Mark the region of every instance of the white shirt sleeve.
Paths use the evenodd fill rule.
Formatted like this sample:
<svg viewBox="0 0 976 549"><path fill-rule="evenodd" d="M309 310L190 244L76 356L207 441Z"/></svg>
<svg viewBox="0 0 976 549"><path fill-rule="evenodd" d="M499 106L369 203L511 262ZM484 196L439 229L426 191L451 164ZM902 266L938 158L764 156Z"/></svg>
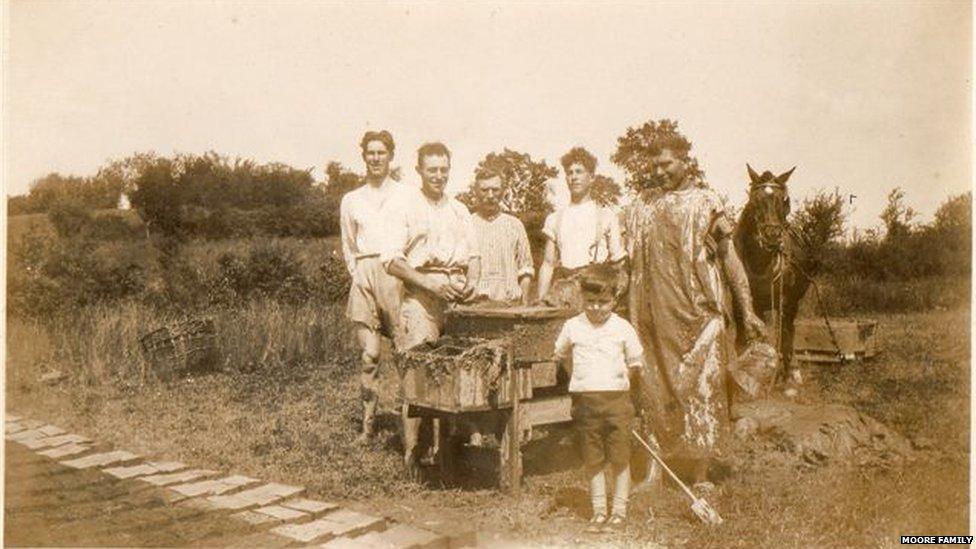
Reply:
<svg viewBox="0 0 976 549"><path fill-rule="evenodd" d="M607 235L608 257L610 261L617 261L627 256L627 252L623 245L620 226L619 219L615 212L608 208L600 212L605 216L605 220Z"/></svg>
<svg viewBox="0 0 976 549"><path fill-rule="evenodd" d="M400 192L386 201L380 210L379 216L384 222L386 228L383 232L380 259L384 267L388 269L390 261L397 258L406 260L406 254L409 243L409 232L408 213L409 203L406 199L406 192Z"/></svg>
<svg viewBox="0 0 976 549"><path fill-rule="evenodd" d="M349 274L352 275L355 269L356 259L355 245L356 235L356 228L350 211L352 208L349 192L342 197L340 204L340 218L341 248L344 260L346 264Z"/></svg>
<svg viewBox="0 0 976 549"><path fill-rule="evenodd" d="M462 216L463 232L466 243L469 258L481 257L481 254L473 222L472 215L467 211L467 207L459 203L460 209L459 214Z"/></svg>
<svg viewBox="0 0 976 549"><path fill-rule="evenodd" d="M563 325L563 326L555 342L554 357L557 360L564 360L570 357L570 354L572 350L572 342L570 334L570 326L572 318Z"/></svg>
<svg viewBox="0 0 976 549"><path fill-rule="evenodd" d="M547 238L551 240L555 243L557 240L557 230L556 223L557 213L553 212L546 217L543 227L542 232Z"/></svg>

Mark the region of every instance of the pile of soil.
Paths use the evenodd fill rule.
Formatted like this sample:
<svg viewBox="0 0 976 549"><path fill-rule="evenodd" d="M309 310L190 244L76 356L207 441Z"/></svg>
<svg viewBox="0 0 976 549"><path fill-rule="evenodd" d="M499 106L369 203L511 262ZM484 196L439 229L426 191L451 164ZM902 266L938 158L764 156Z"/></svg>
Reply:
<svg viewBox="0 0 976 549"><path fill-rule="evenodd" d="M807 465L891 463L911 456L912 446L907 439L878 421L848 406L836 404L805 404L774 400L759 400L751 402L735 404L731 410L736 436L744 440L758 440L771 443L778 450Z"/></svg>

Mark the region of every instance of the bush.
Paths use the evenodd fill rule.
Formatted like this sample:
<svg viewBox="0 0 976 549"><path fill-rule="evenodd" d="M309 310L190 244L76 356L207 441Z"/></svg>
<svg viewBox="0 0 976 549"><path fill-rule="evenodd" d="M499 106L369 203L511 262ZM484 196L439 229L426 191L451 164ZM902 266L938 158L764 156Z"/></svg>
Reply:
<svg viewBox="0 0 976 549"><path fill-rule="evenodd" d="M151 265L143 243L102 243L82 238L50 240L35 233L30 233L11 245L8 267L8 299L11 313L31 316L51 314L57 310L76 309L139 295L145 290L146 274Z"/></svg>
<svg viewBox="0 0 976 549"><path fill-rule="evenodd" d="M322 257L322 261L317 270L317 275L313 282L316 289L316 294L329 303L344 300L348 295L351 284L351 280L345 262L336 253Z"/></svg>
<svg viewBox="0 0 976 549"><path fill-rule="evenodd" d="M218 258L219 271L218 288L231 290L241 302L258 298L279 300L296 303L308 300L310 296L309 286L302 272L302 267L294 252L273 243L263 242L252 248L245 258L232 253L225 253Z"/></svg>
<svg viewBox="0 0 976 549"><path fill-rule="evenodd" d="M878 281L864 278L835 276L817 278L822 294L822 298L829 316L848 316L861 314L922 312L936 310L945 310L969 306L971 293L971 278L954 276L918 278L911 280ZM820 317L821 312L816 300L815 292L812 287L808 292L801 306L801 315Z"/></svg>
<svg viewBox="0 0 976 549"><path fill-rule="evenodd" d="M81 234L83 230L92 220L92 211L80 202L72 200L61 200L52 205L48 214L49 219L58 235L63 238L69 238Z"/></svg>

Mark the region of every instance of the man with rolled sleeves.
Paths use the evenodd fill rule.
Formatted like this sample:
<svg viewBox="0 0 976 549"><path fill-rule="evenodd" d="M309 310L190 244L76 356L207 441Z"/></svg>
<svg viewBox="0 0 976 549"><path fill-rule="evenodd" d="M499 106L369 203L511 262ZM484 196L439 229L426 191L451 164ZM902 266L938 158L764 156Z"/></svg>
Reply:
<svg viewBox="0 0 976 549"><path fill-rule="evenodd" d="M441 142L423 144L418 151L417 171L421 179L421 188L404 188L388 201L380 213L386 227L385 242L380 258L388 273L404 283L404 296L394 340L397 350L407 350L426 342L434 342L441 336L448 303L464 301L472 296L480 280L480 256L474 239L471 216L463 204L445 194L450 168L450 152ZM416 466L418 458L416 453L421 423L420 418L407 418L408 406L404 402L403 414L405 464L409 470ZM407 378L401 377L401 393L408 394L412 391Z"/></svg>

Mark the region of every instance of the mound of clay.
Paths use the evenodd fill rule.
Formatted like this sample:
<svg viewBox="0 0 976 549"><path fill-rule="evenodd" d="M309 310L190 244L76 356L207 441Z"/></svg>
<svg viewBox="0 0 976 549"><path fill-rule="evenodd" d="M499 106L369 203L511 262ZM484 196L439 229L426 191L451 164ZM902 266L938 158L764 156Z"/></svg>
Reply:
<svg viewBox="0 0 976 549"><path fill-rule="evenodd" d="M911 446L908 440L879 422L847 406L836 404L804 404L771 400L759 400L734 405L732 411L736 434L740 438L758 437L773 442L778 448L796 456L802 462L813 465L824 465L830 463L864 464L874 462L887 462L907 457L911 454Z"/></svg>

